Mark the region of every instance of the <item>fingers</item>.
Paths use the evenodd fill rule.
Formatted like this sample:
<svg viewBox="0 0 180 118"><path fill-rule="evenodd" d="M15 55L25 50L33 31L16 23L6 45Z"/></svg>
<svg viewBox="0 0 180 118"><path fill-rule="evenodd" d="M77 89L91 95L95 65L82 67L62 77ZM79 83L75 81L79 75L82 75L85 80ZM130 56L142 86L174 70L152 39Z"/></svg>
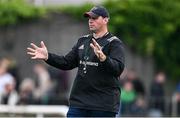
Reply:
<svg viewBox="0 0 180 118"><path fill-rule="evenodd" d="M27 50L28 50L27 53L28 54L32 56L36 55L35 52L37 52L33 49L28 47Z"/></svg>
<svg viewBox="0 0 180 118"><path fill-rule="evenodd" d="M90 47L93 48L94 52L98 54L102 53L102 50L100 49L92 43L91 42Z"/></svg>
<svg viewBox="0 0 180 118"><path fill-rule="evenodd" d="M40 44L42 48L46 47L43 41L42 40Z"/></svg>
<svg viewBox="0 0 180 118"><path fill-rule="evenodd" d="M26 53L32 56L35 56L36 54L32 52L28 52Z"/></svg>
<svg viewBox="0 0 180 118"><path fill-rule="evenodd" d="M32 56L31 59L35 59L36 51L37 48L38 50L38 46L37 46L33 43L29 44L33 47L32 48L28 47L27 50L27 54Z"/></svg>
<svg viewBox="0 0 180 118"><path fill-rule="evenodd" d="M27 50L27 54L31 56L31 59L37 59L41 58L38 56L39 52L37 51L41 49L42 46L42 48L46 48L46 46L45 46L43 41L41 41L40 45L41 43L41 47L36 46L34 43L29 44L33 47L28 47Z"/></svg>
<svg viewBox="0 0 180 118"><path fill-rule="evenodd" d="M31 59L38 59L36 58L38 57L35 56L31 57Z"/></svg>
<svg viewBox="0 0 180 118"><path fill-rule="evenodd" d="M89 44L91 45L89 46L93 48L96 55L99 59L100 61L104 61L106 58L106 57L103 52L101 46L93 39L92 38L93 42L94 43Z"/></svg>
<svg viewBox="0 0 180 118"><path fill-rule="evenodd" d="M32 56L31 59L36 59L36 53L34 52L27 52L27 54ZM28 48L28 50L29 50L29 49Z"/></svg>
<svg viewBox="0 0 180 118"><path fill-rule="evenodd" d="M90 47L94 49L95 49L95 47L91 42Z"/></svg>
<svg viewBox="0 0 180 118"><path fill-rule="evenodd" d="M35 52L35 50L31 48L28 47L27 50L30 52Z"/></svg>
<svg viewBox="0 0 180 118"><path fill-rule="evenodd" d="M33 43L30 44L35 50L39 48L38 46L37 46Z"/></svg>
<svg viewBox="0 0 180 118"><path fill-rule="evenodd" d="M98 56L103 52L100 50L98 50L91 42L90 47L93 48L94 51L97 56Z"/></svg>
<svg viewBox="0 0 180 118"><path fill-rule="evenodd" d="M101 50L101 46L93 39L92 38L93 42L94 46L95 46L100 50Z"/></svg>

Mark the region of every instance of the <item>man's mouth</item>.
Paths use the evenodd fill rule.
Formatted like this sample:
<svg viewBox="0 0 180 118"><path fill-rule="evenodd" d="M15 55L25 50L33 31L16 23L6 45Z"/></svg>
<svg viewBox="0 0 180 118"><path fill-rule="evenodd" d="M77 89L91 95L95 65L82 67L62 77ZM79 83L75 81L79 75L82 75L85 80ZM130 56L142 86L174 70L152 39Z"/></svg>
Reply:
<svg viewBox="0 0 180 118"><path fill-rule="evenodd" d="M94 25L89 25L89 27L94 27Z"/></svg>

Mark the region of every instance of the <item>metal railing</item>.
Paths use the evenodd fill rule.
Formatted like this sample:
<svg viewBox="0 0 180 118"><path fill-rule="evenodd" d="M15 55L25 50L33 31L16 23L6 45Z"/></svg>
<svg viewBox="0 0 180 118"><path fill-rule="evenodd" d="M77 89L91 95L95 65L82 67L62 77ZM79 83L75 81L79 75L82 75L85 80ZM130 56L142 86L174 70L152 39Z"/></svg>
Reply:
<svg viewBox="0 0 180 118"><path fill-rule="evenodd" d="M56 105L58 106L54 105L53 106L51 105L23 105L25 106L19 105L14 106L4 105L0 105L0 114L11 114L12 117L12 114L33 114L37 117L39 118L43 118L45 114L46 115L55 115L63 117L65 117L68 110L68 106L62 105Z"/></svg>

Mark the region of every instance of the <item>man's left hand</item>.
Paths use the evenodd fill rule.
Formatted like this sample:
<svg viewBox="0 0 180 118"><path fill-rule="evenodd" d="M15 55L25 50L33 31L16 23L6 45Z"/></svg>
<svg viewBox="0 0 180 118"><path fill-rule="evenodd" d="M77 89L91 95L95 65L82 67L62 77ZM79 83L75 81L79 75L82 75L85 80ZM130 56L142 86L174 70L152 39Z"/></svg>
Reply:
<svg viewBox="0 0 180 118"><path fill-rule="evenodd" d="M105 61L106 60L106 56L103 52L101 46L93 39L92 40L94 41L90 44L91 48L95 51L94 52L101 62Z"/></svg>

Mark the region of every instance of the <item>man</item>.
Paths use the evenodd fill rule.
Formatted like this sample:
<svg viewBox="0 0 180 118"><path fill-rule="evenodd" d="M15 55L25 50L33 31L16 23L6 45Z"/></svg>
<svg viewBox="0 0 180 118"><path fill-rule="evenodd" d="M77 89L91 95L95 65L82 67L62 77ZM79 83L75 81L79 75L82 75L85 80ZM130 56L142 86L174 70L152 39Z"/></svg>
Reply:
<svg viewBox="0 0 180 118"><path fill-rule="evenodd" d="M85 13L84 16L88 18L89 22L89 28L92 34L81 37L76 44L69 53L65 56L58 56L54 54L48 52L45 44L41 41L41 47L36 46L35 44L31 43L32 48L28 48L28 54L32 56L31 59L40 59L45 60L48 64L63 70L69 70L78 67L78 71L73 85L69 101L70 105L69 110L67 114L68 117L101 117L99 116L108 117L115 117L116 113L118 112L120 91L118 80L119 75L121 74L124 68L124 57L122 43L118 38L114 36L110 33L108 31L107 25L109 21L109 13L104 7L100 6L95 6L90 11Z"/></svg>

